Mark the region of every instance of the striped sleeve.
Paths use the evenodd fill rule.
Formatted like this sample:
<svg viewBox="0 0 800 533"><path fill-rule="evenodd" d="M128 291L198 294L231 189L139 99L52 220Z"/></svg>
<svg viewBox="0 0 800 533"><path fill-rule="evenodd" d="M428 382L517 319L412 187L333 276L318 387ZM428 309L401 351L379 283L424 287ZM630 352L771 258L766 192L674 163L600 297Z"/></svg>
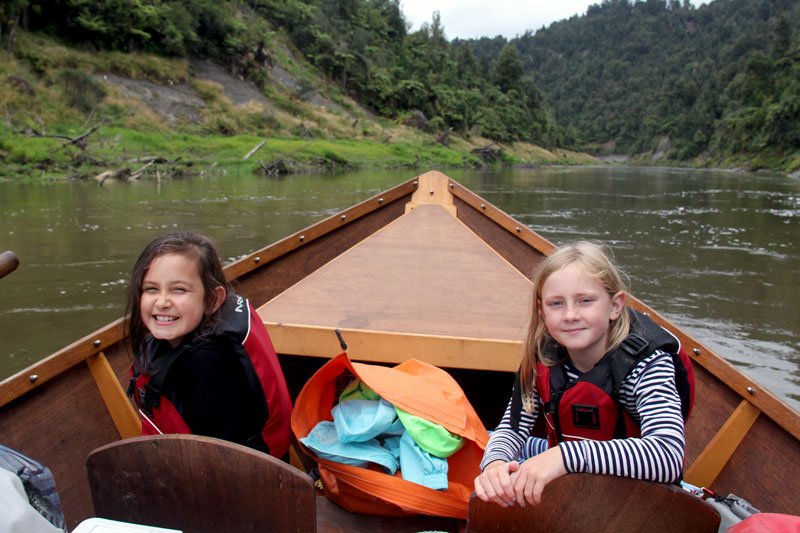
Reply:
<svg viewBox="0 0 800 533"><path fill-rule="evenodd" d="M511 413L513 401L513 396L509 402L504 414L497 428L492 432L480 465L481 471L492 462L498 460L509 462L517 459L520 455L520 451L530 435L540 408L540 401L538 394L534 392L533 413L528 413L525 409L521 409L518 428L514 428L511 422Z"/></svg>
<svg viewBox="0 0 800 533"><path fill-rule="evenodd" d="M641 426L641 438L618 439L607 441L580 440L560 443L567 472L579 472L609 474L666 483L676 482L681 478L684 456L684 425L681 412L681 405L674 381L674 368L671 355L658 351L637 364L623 383L619 395L620 404Z"/></svg>

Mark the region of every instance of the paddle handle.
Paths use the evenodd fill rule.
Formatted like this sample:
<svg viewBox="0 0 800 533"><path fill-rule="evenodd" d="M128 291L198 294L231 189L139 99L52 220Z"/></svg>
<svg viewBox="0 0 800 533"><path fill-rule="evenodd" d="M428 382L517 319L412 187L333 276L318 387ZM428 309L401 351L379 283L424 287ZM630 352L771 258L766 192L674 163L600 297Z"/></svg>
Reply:
<svg viewBox="0 0 800 533"><path fill-rule="evenodd" d="M19 265L19 260L13 252L9 251L4 252L0 253L0 278L2 278L14 271Z"/></svg>

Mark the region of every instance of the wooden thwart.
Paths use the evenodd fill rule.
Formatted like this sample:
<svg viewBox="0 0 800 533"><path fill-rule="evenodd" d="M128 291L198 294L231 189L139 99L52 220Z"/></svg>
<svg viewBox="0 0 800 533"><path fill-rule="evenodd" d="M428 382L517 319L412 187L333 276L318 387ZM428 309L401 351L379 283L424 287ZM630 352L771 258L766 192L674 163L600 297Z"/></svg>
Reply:
<svg viewBox="0 0 800 533"><path fill-rule="evenodd" d="M691 484L702 487L710 487L733 455L739 445L745 438L761 412L758 408L746 400L743 400L710 442L686 472L685 479Z"/></svg>
<svg viewBox="0 0 800 533"><path fill-rule="evenodd" d="M137 436L141 434L141 424L138 416L128 398L103 352L101 352L86 359L87 364L97 385L98 389L119 433L121 439Z"/></svg>
<svg viewBox="0 0 800 533"><path fill-rule="evenodd" d="M520 341L465 338L428 335L421 335L338 328L348 347L348 354L351 359L364 362L392 363L397 364L411 358L420 359L439 367L515 372L519 366L522 346ZM280 354L311 357L332 356L340 353L342 349L335 333L336 328L266 322L266 326L273 342Z"/></svg>

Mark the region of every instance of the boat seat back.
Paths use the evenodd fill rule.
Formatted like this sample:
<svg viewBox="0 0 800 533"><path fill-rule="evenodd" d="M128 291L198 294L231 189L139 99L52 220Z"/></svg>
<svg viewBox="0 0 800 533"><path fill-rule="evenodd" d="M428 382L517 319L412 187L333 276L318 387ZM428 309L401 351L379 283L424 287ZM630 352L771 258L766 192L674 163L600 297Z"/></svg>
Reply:
<svg viewBox="0 0 800 533"><path fill-rule="evenodd" d="M504 508L496 504L484 502L473 493L469 504L467 532L568 532L603 531L628 532L687 532L697 533L718 531L720 517L718 512L700 499L676 486L613 476L590 474L569 474L553 481L544 488L541 505Z"/></svg>
<svg viewBox="0 0 800 533"><path fill-rule="evenodd" d="M189 533L199 531L232 532L259 531L290 532L316 530L315 490L311 478L306 474L271 456L243 446L222 440L194 435L160 435L125 439L94 449L86 459L86 468L96 516L126 522L176 529Z"/></svg>

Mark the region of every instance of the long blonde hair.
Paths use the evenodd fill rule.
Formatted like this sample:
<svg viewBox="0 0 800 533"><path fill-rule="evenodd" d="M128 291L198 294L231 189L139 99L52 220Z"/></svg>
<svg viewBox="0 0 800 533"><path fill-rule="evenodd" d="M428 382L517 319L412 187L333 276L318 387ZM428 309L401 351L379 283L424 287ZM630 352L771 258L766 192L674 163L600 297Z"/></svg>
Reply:
<svg viewBox="0 0 800 533"><path fill-rule="evenodd" d="M558 359L549 358L555 355L551 349L545 356L545 347L557 345L556 341L551 337L541 316L541 291L546 280L554 273L574 263L580 265L588 275L600 282L611 297L621 291L627 291L623 273L612 261L610 252L602 244L586 241L579 241L560 248L540 262L533 274L533 291L530 320L524 341L524 349L520 372L520 383L523 402L526 411L532 412L533 406L532 401L537 359L546 365L551 366L562 362L564 358ZM630 330L630 319L626 303L618 318L612 321L609 327L607 352L614 349L626 338Z"/></svg>

